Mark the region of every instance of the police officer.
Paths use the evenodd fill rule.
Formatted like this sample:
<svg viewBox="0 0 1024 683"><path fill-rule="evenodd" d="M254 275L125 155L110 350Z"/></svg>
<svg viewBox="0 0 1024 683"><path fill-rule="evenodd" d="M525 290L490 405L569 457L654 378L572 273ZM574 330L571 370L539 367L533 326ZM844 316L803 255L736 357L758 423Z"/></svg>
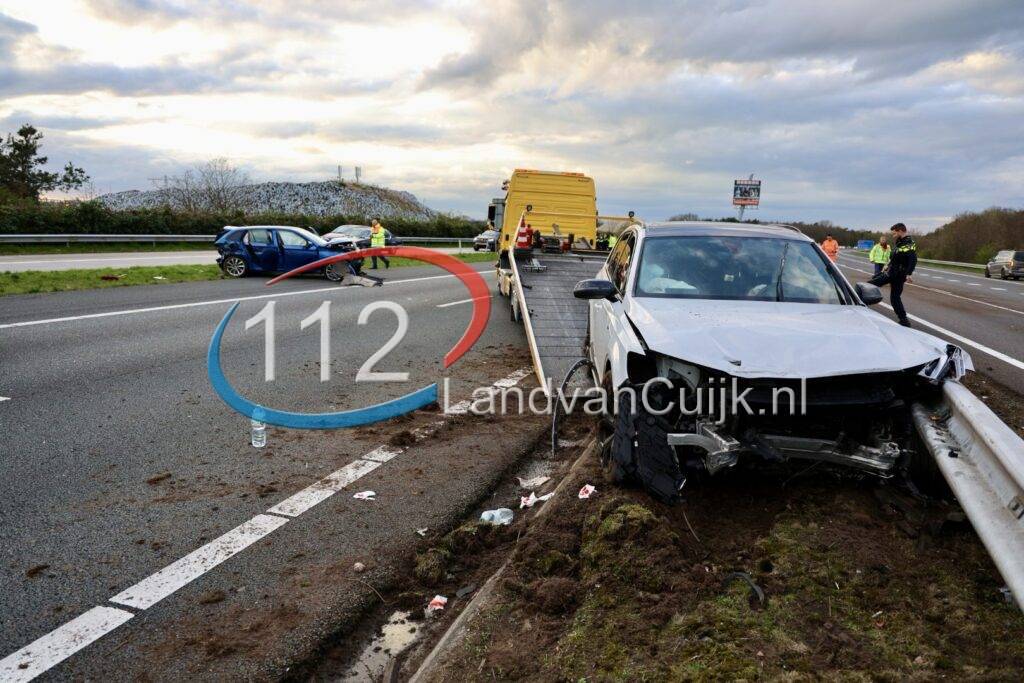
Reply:
<svg viewBox="0 0 1024 683"><path fill-rule="evenodd" d="M371 222L370 248L375 248L386 247L386 234L384 229L378 219L374 218ZM389 269L389 262L388 258L384 256L379 256L384 263L385 269ZM373 256L371 269L377 269L377 256Z"/></svg>
<svg viewBox="0 0 1024 683"><path fill-rule="evenodd" d="M917 247L913 239L908 235L906 226L902 223L897 223L890 228L895 241L892 247L888 268L868 282L877 286L889 285L891 305L898 318L900 324L906 327L911 327L901 298L905 282L912 282L911 276L917 264Z"/></svg>

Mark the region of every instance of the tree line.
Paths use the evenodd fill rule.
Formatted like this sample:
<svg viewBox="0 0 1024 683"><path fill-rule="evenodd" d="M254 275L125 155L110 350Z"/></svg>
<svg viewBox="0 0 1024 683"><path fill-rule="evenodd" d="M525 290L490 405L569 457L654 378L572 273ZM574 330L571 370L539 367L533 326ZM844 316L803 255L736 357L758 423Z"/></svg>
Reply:
<svg viewBox="0 0 1024 683"><path fill-rule="evenodd" d="M966 212L958 215L951 221L931 232L913 234L920 257L940 260L985 263L1001 249L1024 249L1024 210L993 207L980 212ZM841 245L853 247L860 240L877 241L880 235L888 231L857 230L838 225L826 220L811 222L764 221L792 225L819 243L830 233ZM674 215L670 220L699 220L696 214L688 213ZM735 217L706 219L719 222L738 222ZM759 224L757 219L745 222Z"/></svg>

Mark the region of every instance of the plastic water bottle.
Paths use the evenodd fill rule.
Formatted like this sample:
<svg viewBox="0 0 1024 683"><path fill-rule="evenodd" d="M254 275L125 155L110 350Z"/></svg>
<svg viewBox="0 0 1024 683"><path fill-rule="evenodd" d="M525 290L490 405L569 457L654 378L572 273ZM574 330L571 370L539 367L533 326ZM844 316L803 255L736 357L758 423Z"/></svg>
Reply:
<svg viewBox="0 0 1024 683"><path fill-rule="evenodd" d="M256 411L251 421L251 443L253 447L260 448L265 447L267 442L266 429L266 423L259 419L263 417L262 411Z"/></svg>

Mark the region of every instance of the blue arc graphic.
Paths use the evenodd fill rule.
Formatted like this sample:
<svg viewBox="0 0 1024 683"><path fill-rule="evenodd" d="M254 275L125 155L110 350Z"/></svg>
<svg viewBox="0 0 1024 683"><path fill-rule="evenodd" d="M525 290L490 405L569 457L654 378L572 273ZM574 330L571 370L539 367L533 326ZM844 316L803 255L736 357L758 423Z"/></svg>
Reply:
<svg viewBox="0 0 1024 683"><path fill-rule="evenodd" d="M214 389L224 402L237 411L252 418L277 426L306 429L329 429L359 426L389 419L427 406L437 401L438 392L436 382L411 393L393 400L354 410L324 413L301 413L277 410L254 403L241 396L232 386L224 374L221 365L221 339L225 329L239 304L235 302L218 325L211 340L207 357L208 377Z"/></svg>

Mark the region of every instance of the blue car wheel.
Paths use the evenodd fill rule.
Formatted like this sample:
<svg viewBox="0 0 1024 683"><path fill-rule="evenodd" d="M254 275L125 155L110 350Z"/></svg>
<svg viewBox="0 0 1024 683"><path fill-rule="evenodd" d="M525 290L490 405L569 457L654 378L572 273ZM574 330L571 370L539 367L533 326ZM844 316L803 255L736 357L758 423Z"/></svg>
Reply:
<svg viewBox="0 0 1024 683"><path fill-rule="evenodd" d="M248 268L245 260L237 256L229 256L224 259L222 266L223 271L230 277L239 278L243 277L248 273Z"/></svg>

